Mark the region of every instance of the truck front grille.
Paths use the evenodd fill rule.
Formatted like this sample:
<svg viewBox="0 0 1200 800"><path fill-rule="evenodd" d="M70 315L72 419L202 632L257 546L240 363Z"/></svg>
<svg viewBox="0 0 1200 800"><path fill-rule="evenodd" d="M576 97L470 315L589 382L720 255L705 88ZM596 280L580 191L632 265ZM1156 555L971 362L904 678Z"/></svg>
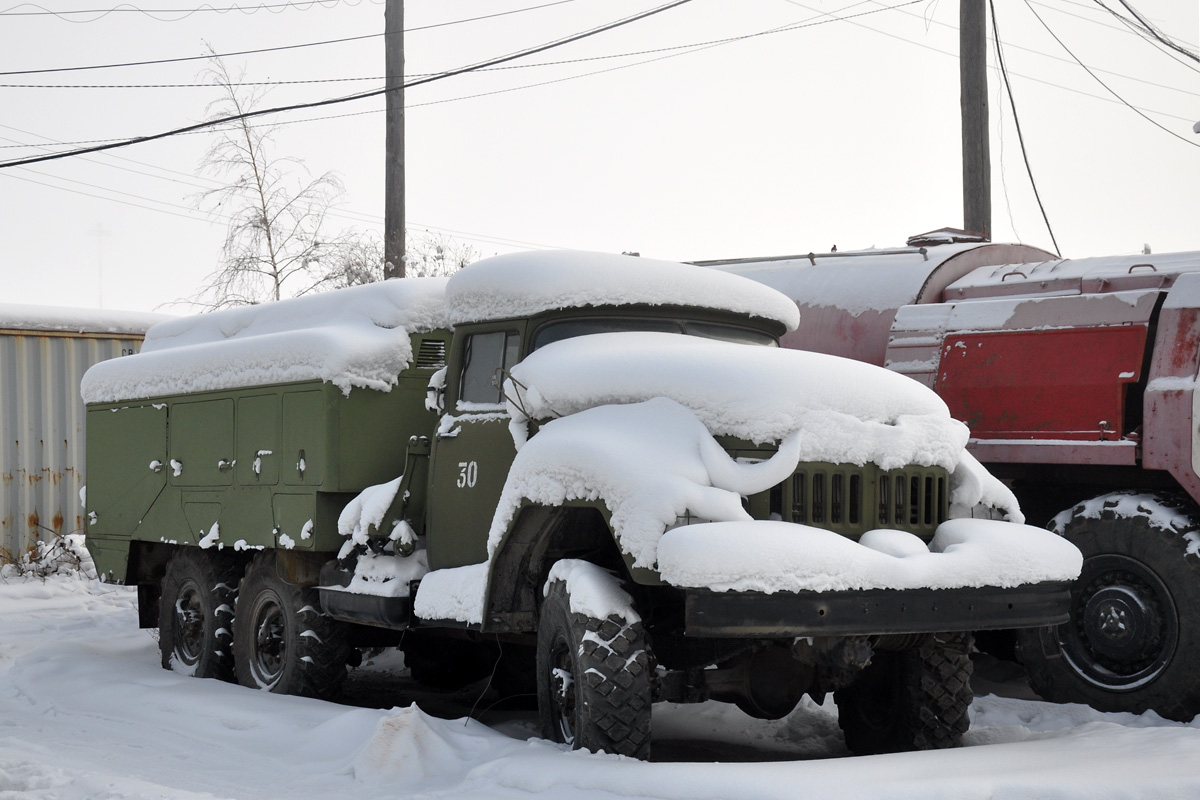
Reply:
<svg viewBox="0 0 1200 800"><path fill-rule="evenodd" d="M947 471L937 467L915 467L886 471L874 466L806 464L793 475L789 485L785 484L783 506L791 509L791 521L833 530L855 538L871 528L893 528L911 532L925 539L930 538L937 526L948 517L949 496Z"/></svg>

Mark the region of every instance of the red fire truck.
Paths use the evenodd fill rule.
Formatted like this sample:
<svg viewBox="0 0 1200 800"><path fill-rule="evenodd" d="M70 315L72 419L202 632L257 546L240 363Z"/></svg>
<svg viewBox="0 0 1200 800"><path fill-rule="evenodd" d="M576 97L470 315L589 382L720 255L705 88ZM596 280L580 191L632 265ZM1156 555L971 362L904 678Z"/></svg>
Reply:
<svg viewBox="0 0 1200 800"><path fill-rule="evenodd" d="M1171 719L1188 720L1200 712L1200 443L1200 252L1065 259L1030 246L991 244L957 230L945 229L911 238L903 248L698 263L757 279L790 295L801 308L801 327L783 339L786 346L851 357L899 371L937 390L955 416L970 425L972 453L1015 490L1029 523L1049 525L1082 549L1086 563L1073 591L1072 620L1058 628L1022 633L1014 643L1035 690L1050 700L1087 703L1101 710L1154 711Z"/></svg>

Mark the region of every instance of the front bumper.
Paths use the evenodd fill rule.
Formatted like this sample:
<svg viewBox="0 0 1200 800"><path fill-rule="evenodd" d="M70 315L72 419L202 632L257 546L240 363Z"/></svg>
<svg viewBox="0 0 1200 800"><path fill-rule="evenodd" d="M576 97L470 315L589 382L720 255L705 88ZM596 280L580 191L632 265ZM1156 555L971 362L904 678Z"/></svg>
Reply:
<svg viewBox="0 0 1200 800"><path fill-rule="evenodd" d="M685 593L685 634L696 637L763 638L902 634L1038 627L1062 624L1069 619L1069 582L1045 582L1010 588L989 587L960 589L883 589L830 592L718 592L705 589L687 589Z"/></svg>

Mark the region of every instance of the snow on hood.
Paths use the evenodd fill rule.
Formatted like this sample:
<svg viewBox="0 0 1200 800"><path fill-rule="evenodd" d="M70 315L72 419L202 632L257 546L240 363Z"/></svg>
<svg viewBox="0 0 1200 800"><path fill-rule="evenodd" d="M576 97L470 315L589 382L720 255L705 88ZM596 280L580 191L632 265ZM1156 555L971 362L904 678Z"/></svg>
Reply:
<svg viewBox="0 0 1200 800"><path fill-rule="evenodd" d="M629 256L577 251L535 251L493 257L476 262L452 276L447 287L447 303L452 323L523 317L550 310L590 306L645 304L686 306L743 313L780 322L790 331L798 326L799 312L793 301L769 287L738 276L680 263Z"/></svg>
<svg viewBox="0 0 1200 800"><path fill-rule="evenodd" d="M446 284L445 278L413 278L400 281L388 281L274 302L170 320L149 329L140 354L101 362L87 371L80 386L85 402L114 402L173 394L316 379L332 382L347 394L353 386L389 390L412 357L409 334L447 326L443 302Z"/></svg>
<svg viewBox="0 0 1200 800"><path fill-rule="evenodd" d="M513 368L506 392L514 422L564 416L599 405L632 403L668 396L692 411L713 435L731 435L758 443L776 442L799 431L799 459L861 465L872 461L887 470L914 464L955 469L970 435L965 425L952 419L944 402L931 390L907 377L868 364L811 352L731 343L669 333L627 332L589 335L555 342L534 352Z"/></svg>
<svg viewBox="0 0 1200 800"><path fill-rule="evenodd" d="M488 549L493 554L523 499L552 507L574 499L605 500L623 550L632 556L637 566L654 567L658 540L666 528L685 516L724 521L748 521L752 519L741 505L741 495L761 492L786 479L797 466L799 436L790 437L771 460L754 464L739 464L719 445L696 415L675 401L660 397L638 404L601 406L549 422L520 449L508 476L490 529Z"/></svg>

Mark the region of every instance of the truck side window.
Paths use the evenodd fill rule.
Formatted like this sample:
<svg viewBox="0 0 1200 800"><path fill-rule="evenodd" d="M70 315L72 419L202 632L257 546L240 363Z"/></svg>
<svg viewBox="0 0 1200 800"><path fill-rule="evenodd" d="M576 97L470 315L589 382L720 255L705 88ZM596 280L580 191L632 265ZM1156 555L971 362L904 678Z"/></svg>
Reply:
<svg viewBox="0 0 1200 800"><path fill-rule="evenodd" d="M503 397L500 389L493 385L493 378L498 368L508 369L516 363L519 351L519 334L515 332L496 331L488 333L476 334L469 337L466 344L465 359L461 382L460 401L469 403L492 404L503 404Z"/></svg>

